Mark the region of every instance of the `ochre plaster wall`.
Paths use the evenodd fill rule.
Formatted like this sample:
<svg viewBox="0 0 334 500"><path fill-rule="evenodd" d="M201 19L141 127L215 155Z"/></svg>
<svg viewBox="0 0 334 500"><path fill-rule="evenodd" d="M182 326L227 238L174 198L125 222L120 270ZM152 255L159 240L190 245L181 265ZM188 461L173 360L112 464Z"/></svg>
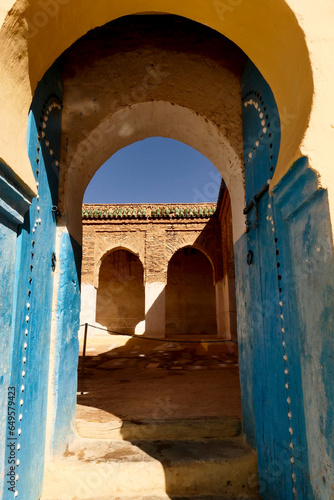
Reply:
<svg viewBox="0 0 334 500"><path fill-rule="evenodd" d="M172 336L178 334L197 335L208 335L217 336L216 305L215 289L213 279L213 271L211 263L203 253L192 247L187 247L178 251L172 258L169 263L166 291L166 336Z"/></svg>
<svg viewBox="0 0 334 500"><path fill-rule="evenodd" d="M233 241L232 226L232 214L230 197L226 188L221 193L220 197L219 212L220 227L222 242L223 268L223 278L221 281L221 287L224 305L223 318L224 330L231 333L232 339L237 339L237 323L236 300L235 262Z"/></svg>
<svg viewBox="0 0 334 500"><path fill-rule="evenodd" d="M331 23L332 5L329 0L323 2L324 8L320 10L314 3L297 0L281 0L242 2L214 2L165 0L125 0L119 4L105 0L93 5L89 0L55 0L54 9L46 13L38 0L19 0L1 4L4 21L0 33L2 52L0 62L2 76L0 98L1 121L7 124L7 131L0 139L0 155L33 190L34 184L26 155L25 138L27 111L36 85L46 71L61 53L89 30L125 15L146 12L162 12L179 15L209 26L231 39L253 60L273 89L281 116L286 114L285 126L282 132L282 147L277 170L276 181L280 178L299 154L299 147L308 124L313 92L312 69L316 74L316 98L315 121L311 120L311 128L303 147L303 153L313 156L315 168L326 170L329 165L328 160L324 163L320 161L321 155L313 155L314 131L313 125L320 119L322 112L328 112L328 107L318 95L331 95L331 84L334 65L328 57L334 45ZM326 136L331 133L329 119L326 119ZM321 42L326 32L326 48ZM3 12L13 4L6 17ZM14 136L17 147L13 148ZM318 22L314 23L315 12ZM40 20L38 28L35 24Z"/></svg>

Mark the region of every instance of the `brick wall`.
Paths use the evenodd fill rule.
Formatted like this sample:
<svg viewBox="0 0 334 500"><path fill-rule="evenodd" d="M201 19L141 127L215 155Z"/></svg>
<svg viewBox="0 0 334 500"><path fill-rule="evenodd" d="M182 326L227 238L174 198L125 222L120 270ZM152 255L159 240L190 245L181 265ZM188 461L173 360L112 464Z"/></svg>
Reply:
<svg viewBox="0 0 334 500"><path fill-rule="evenodd" d="M216 210L216 204L177 205L83 205L83 253L82 282L91 284L98 288L99 269L103 258L109 253L117 249L124 248L138 256L144 267L144 278L146 283L161 282L166 282L167 276L168 263L177 250L186 246L193 246L204 252L211 262L214 270L215 281L219 281L224 275L222 251L221 225Z"/></svg>

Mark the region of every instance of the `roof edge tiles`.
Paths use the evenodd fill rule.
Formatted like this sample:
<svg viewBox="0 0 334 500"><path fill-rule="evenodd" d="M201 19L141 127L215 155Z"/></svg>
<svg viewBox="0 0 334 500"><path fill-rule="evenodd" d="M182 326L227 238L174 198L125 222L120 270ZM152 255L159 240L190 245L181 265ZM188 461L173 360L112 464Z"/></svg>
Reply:
<svg viewBox="0 0 334 500"><path fill-rule="evenodd" d="M103 205L99 204L83 204L82 211L82 217L84 220L137 219L208 219L212 217L216 214L217 203L189 204L184 204L121 204L113 205L107 204Z"/></svg>

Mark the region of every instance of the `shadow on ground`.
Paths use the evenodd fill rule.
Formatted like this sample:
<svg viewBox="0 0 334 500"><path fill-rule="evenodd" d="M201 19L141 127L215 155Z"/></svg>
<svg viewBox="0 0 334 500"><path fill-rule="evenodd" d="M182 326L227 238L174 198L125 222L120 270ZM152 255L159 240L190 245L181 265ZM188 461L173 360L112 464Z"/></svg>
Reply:
<svg viewBox="0 0 334 500"><path fill-rule="evenodd" d="M158 495L144 496L145 500L180 499L204 500L251 499L256 498L256 460L252 450L239 438L241 427L241 412L237 346L232 343L185 343L166 340L161 342L132 338L123 346L115 346L112 335L105 345L94 344L94 340L89 340L84 375L81 371L83 359L79 358L77 429L81 439L79 447L70 451L68 456L75 456L87 464L121 464L116 476L121 481L131 483L131 489L138 492L132 498L143 498L138 493L150 484L153 492L158 491L162 483L165 496ZM108 497L98 496L93 498L120 500L126 497L114 495ZM135 464L136 473L127 473Z"/></svg>
<svg viewBox="0 0 334 500"><path fill-rule="evenodd" d="M212 417L225 415L241 417L240 392L237 358L237 346L231 343L213 344L198 344L148 341L136 338L130 340L124 345L102 352L97 352L86 357L84 377L81 372L82 356L79 360L78 404L99 409L121 419L130 420L137 419Z"/></svg>

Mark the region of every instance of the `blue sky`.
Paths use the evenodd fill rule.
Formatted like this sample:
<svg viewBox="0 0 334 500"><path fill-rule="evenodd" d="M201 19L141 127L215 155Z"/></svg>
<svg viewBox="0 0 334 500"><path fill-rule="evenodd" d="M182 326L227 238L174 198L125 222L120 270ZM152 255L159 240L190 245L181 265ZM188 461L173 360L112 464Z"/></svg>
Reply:
<svg viewBox="0 0 334 500"><path fill-rule="evenodd" d="M217 202L221 177L214 165L204 156L192 148L180 142L170 139L156 137L135 143L119 151L108 160L97 172L87 188L84 198L84 203L184 203Z"/></svg>

